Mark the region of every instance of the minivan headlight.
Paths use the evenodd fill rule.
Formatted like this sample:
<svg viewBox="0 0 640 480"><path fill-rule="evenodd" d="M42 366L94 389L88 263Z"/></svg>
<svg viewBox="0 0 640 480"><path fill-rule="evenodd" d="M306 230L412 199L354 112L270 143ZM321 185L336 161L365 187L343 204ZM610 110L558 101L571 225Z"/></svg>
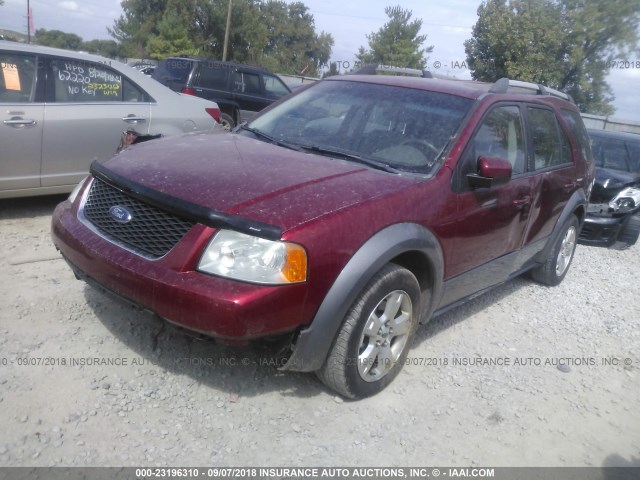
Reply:
<svg viewBox="0 0 640 480"><path fill-rule="evenodd" d="M273 241L229 230L220 230L215 235L205 250L198 264L197 271L248 282L263 284L287 284L305 282L307 274L307 257L305 249L301 245L280 241Z"/></svg>

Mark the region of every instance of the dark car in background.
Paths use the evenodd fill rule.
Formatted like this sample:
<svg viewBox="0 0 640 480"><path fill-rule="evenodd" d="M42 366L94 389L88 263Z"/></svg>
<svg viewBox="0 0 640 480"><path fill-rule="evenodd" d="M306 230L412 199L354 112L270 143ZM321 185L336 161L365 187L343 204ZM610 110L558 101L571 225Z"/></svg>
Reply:
<svg viewBox="0 0 640 480"><path fill-rule="evenodd" d="M161 61L151 77L175 91L193 95L214 101L219 105L222 113L222 125L230 130L243 121L249 120L257 112L291 92L290 88L278 77L262 68L209 59L172 57Z"/></svg>
<svg viewBox="0 0 640 480"><path fill-rule="evenodd" d="M621 248L626 248L635 244L640 236L640 135L636 134L597 130L588 130L591 140L593 153L596 163L596 176L586 220L579 241L584 244Z"/></svg>
<svg viewBox="0 0 640 480"><path fill-rule="evenodd" d="M595 168L580 112L567 95L536 85L502 79L494 84L406 77L353 75L330 77L298 92L227 135L201 134L178 140L162 139L129 148L106 163L94 163L91 176L54 212L52 230L53 241L77 276L149 310L172 323L231 344L276 336L284 341L282 370L315 372L326 385L351 399L375 394L390 383L405 363L417 325L525 272L544 285L557 285L565 278L573 258L577 237L585 216Z"/></svg>

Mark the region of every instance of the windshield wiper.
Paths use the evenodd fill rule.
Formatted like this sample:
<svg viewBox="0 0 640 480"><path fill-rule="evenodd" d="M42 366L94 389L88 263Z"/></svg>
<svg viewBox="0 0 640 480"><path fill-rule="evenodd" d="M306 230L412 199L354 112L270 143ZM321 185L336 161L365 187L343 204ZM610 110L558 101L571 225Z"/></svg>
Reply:
<svg viewBox="0 0 640 480"><path fill-rule="evenodd" d="M340 158L369 166L373 168L391 173L398 173L399 170L386 163L367 158L362 156L337 149L328 148L317 145L299 145L300 148L306 151Z"/></svg>
<svg viewBox="0 0 640 480"><path fill-rule="evenodd" d="M268 141L270 143L286 148L297 151L301 151L302 149L300 146L283 141L275 138L259 130L249 127L245 124L241 124L239 129L245 130L264 140Z"/></svg>

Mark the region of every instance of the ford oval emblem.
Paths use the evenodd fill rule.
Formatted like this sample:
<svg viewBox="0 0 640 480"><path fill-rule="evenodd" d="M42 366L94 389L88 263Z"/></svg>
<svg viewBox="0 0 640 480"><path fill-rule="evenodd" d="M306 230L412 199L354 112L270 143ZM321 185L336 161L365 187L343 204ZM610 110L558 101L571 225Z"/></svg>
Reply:
<svg viewBox="0 0 640 480"><path fill-rule="evenodd" d="M112 219L116 222L122 224L126 224L130 222L133 217L131 213L128 209L124 207L119 205L115 205L109 209L109 213Z"/></svg>

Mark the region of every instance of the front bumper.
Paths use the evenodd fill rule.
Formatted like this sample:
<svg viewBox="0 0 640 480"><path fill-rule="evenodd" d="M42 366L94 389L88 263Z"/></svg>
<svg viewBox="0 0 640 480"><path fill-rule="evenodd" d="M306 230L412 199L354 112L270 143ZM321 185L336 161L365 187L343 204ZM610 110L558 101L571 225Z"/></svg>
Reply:
<svg viewBox="0 0 640 480"><path fill-rule="evenodd" d="M620 217L606 217L587 215L581 232L579 238L579 243L587 245L611 247L617 240L620 233L625 227L627 223L633 216L637 212L632 212L628 214Z"/></svg>
<svg viewBox="0 0 640 480"><path fill-rule="evenodd" d="M55 246L72 266L78 277L86 279L145 309L149 310L172 323L209 336L235 341L244 341L266 336L280 335L294 330L305 323L303 313L307 284L272 286L254 285L198 273L195 269L200 253L213 233L211 228L197 224L166 256L156 260L145 259L114 244L95 233L78 220L77 212L69 201L59 204L54 213L52 223L52 236Z"/></svg>

